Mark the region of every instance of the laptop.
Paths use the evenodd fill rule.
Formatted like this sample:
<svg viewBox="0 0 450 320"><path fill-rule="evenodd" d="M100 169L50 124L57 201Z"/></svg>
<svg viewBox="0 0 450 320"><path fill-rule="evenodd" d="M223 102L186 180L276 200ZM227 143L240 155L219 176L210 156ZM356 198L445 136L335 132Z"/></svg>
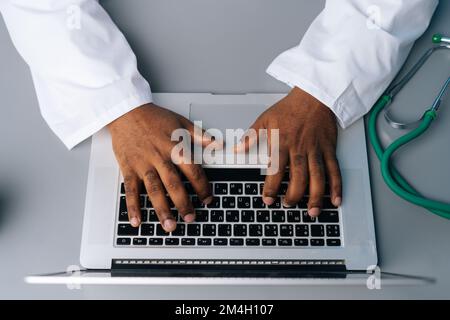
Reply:
<svg viewBox="0 0 450 320"><path fill-rule="evenodd" d="M287 175L281 186L278 200L268 208L261 200L264 180L264 165L228 163L203 165L212 187L215 201L209 206L202 205L186 180L186 186L196 210L196 222L186 225L178 216L178 227L168 235L160 226L153 207L146 194L141 194L142 225L138 228L132 228L128 221L122 177L111 147L111 140L107 131L103 130L94 135L92 142L82 237L80 262L83 269L79 270L25 278L28 283L128 284L272 284L285 285L306 284L364 284L377 268L377 255L364 124L362 119L346 130L339 132L338 156L343 178L343 205L336 209L331 203L329 193L324 199L323 211L316 220L307 215L307 195L295 208L284 208L280 201L288 185ZM195 121L201 121L203 128L230 129L247 129L260 114L284 96L280 94L249 94L235 95L155 93L154 102ZM171 210L177 215L176 207Z"/></svg>

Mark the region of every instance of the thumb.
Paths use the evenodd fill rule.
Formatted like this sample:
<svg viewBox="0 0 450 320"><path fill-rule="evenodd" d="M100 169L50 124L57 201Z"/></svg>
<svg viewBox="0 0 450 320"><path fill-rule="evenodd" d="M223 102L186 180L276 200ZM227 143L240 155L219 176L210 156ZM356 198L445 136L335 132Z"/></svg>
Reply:
<svg viewBox="0 0 450 320"><path fill-rule="evenodd" d="M193 139L194 143L199 144L201 144L203 147L212 146L219 150L223 148L223 141L219 140L212 136L203 129L200 128L190 121L186 119L183 119L183 123L184 127L188 130L190 134Z"/></svg>
<svg viewBox="0 0 450 320"><path fill-rule="evenodd" d="M234 146L234 152L236 153L247 152L258 142L259 138L259 133L258 135L259 130L264 128L264 127L259 119L257 119L253 125L246 131L242 137L240 142Z"/></svg>

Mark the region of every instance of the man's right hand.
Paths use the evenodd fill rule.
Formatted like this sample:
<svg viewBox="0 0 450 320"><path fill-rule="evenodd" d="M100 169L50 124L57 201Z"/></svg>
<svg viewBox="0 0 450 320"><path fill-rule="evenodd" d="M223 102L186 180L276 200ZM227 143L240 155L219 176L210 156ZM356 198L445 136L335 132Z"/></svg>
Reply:
<svg viewBox="0 0 450 320"><path fill-rule="evenodd" d="M172 148L178 143L171 141L172 132L177 129L186 129L194 138L194 125L187 119L177 114L153 104L146 104L129 112L108 125L112 138L113 149L120 167L124 180L127 208L130 222L135 228L141 224L140 200L140 184L144 183L147 193L153 205L164 230L170 232L176 229L176 221L171 212L168 200L166 196L166 190L185 222L193 222L195 218L195 211L176 168L171 159ZM212 201L212 195L207 177L201 166L193 164L182 164L178 166L181 171L191 183L199 198L203 203L208 204ZM202 138L202 144L209 144L210 140L206 141Z"/></svg>

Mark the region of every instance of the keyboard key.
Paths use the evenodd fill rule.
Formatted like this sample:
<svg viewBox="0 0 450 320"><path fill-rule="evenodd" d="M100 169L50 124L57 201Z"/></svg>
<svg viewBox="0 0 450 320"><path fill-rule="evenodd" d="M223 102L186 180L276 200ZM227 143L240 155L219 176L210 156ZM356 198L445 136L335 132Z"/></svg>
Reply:
<svg viewBox="0 0 450 320"><path fill-rule="evenodd" d="M222 207L225 208L235 208L236 206L236 201L235 197L222 197Z"/></svg>
<svg viewBox="0 0 450 320"><path fill-rule="evenodd" d="M154 234L154 224L142 224L141 227L141 235L144 236L153 236Z"/></svg>
<svg viewBox="0 0 450 320"><path fill-rule="evenodd" d="M299 210L288 210L287 213L287 221L293 223L300 223L301 221L301 211Z"/></svg>
<svg viewBox="0 0 450 320"><path fill-rule="evenodd" d="M322 208L325 209L337 209L337 207L336 207L332 204L331 199L330 197L324 197L322 203Z"/></svg>
<svg viewBox="0 0 450 320"><path fill-rule="evenodd" d="M118 227L118 235L123 236L137 236L139 231L139 228L132 227L130 224L119 224Z"/></svg>
<svg viewBox="0 0 450 320"><path fill-rule="evenodd" d="M118 218L120 222L127 222L129 221L128 212L126 211L121 211L119 212L119 216Z"/></svg>
<svg viewBox="0 0 450 320"><path fill-rule="evenodd" d="M340 229L339 225L327 225L326 227L326 231L327 237L339 237L340 235Z"/></svg>
<svg viewBox="0 0 450 320"><path fill-rule="evenodd" d="M232 235L232 231L231 226L230 224L219 224L218 227L218 235L222 237L230 237Z"/></svg>
<svg viewBox="0 0 450 320"><path fill-rule="evenodd" d="M148 245L147 244L147 239L145 238L134 238L133 241L133 245L140 246Z"/></svg>
<svg viewBox="0 0 450 320"><path fill-rule="evenodd" d="M264 185L264 183L260 183L259 185L259 189L260 193L258 194L263 195Z"/></svg>
<svg viewBox="0 0 450 320"><path fill-rule="evenodd" d="M280 209L281 207L281 199L280 197L276 197L274 203L272 205L268 206L270 209Z"/></svg>
<svg viewBox="0 0 450 320"><path fill-rule="evenodd" d="M264 227L264 235L267 237L277 237L278 235L278 226L273 224L272 225L266 224Z"/></svg>
<svg viewBox="0 0 450 320"><path fill-rule="evenodd" d="M146 208L153 208L153 205L150 199L147 197L146 200Z"/></svg>
<svg viewBox="0 0 450 320"><path fill-rule="evenodd" d="M239 222L239 211L237 210L227 210L226 213L226 222Z"/></svg>
<svg viewBox="0 0 450 320"><path fill-rule="evenodd" d="M228 239L222 238L215 238L214 241L214 246L227 246L228 244Z"/></svg>
<svg viewBox="0 0 450 320"><path fill-rule="evenodd" d="M141 194L140 199L140 206L141 208L145 208L145 196L142 196Z"/></svg>
<svg viewBox="0 0 450 320"><path fill-rule="evenodd" d="M224 211L222 210L212 210L210 216L210 217L211 222L223 222L224 220Z"/></svg>
<svg viewBox="0 0 450 320"><path fill-rule="evenodd" d="M256 216L257 216L256 221L259 222L270 222L270 211L266 210L260 210L262 211L257 211Z"/></svg>
<svg viewBox="0 0 450 320"><path fill-rule="evenodd" d="M283 211L273 211L272 214L272 222L285 222L285 212Z"/></svg>
<svg viewBox="0 0 450 320"><path fill-rule="evenodd" d="M266 206L264 202L263 201L262 197L253 197L252 200L253 208L258 209L266 208Z"/></svg>
<svg viewBox="0 0 450 320"><path fill-rule="evenodd" d="M324 239L311 239L310 242L311 242L311 246L324 246Z"/></svg>
<svg viewBox="0 0 450 320"><path fill-rule="evenodd" d="M196 196L193 196L191 200L191 201L193 205L194 209L199 208L204 208L205 206L201 200Z"/></svg>
<svg viewBox="0 0 450 320"><path fill-rule="evenodd" d="M148 211L145 209L141 209L141 222L147 222L148 220Z"/></svg>
<svg viewBox="0 0 450 320"><path fill-rule="evenodd" d="M302 214L302 219L303 223L312 223L316 221L316 218L312 218L311 215L310 217L307 211L303 211Z"/></svg>
<svg viewBox="0 0 450 320"><path fill-rule="evenodd" d="M172 245L176 246L179 245L179 238L166 238L165 241L165 245Z"/></svg>
<svg viewBox="0 0 450 320"><path fill-rule="evenodd" d="M179 237L179 236L183 236L185 235L185 231L186 225L181 223L178 223L175 230L171 233L173 237L174 236Z"/></svg>
<svg viewBox="0 0 450 320"><path fill-rule="evenodd" d="M298 208L303 209L308 209L308 205L309 199L308 197L303 197L299 203L297 205Z"/></svg>
<svg viewBox="0 0 450 320"><path fill-rule="evenodd" d="M294 234L294 230L293 225L280 225L280 236L285 237L292 237Z"/></svg>
<svg viewBox="0 0 450 320"><path fill-rule="evenodd" d="M252 237L261 237L263 234L263 230L262 225L258 224L250 224L249 227L249 235Z"/></svg>
<svg viewBox="0 0 450 320"><path fill-rule="evenodd" d="M230 186L230 194L233 195L239 195L243 194L243 184L241 183L231 183Z"/></svg>
<svg viewBox="0 0 450 320"><path fill-rule="evenodd" d="M212 244L212 240L209 238L201 238L197 239L197 245L202 246L210 246Z"/></svg>
<svg viewBox="0 0 450 320"><path fill-rule="evenodd" d="M234 224L234 228L233 233L234 231L234 236L239 237L243 237L247 236L247 225L240 224L236 224L235 226Z"/></svg>
<svg viewBox="0 0 450 320"><path fill-rule="evenodd" d="M117 245L130 245L131 243L131 238L117 238Z"/></svg>
<svg viewBox="0 0 450 320"><path fill-rule="evenodd" d="M308 241L309 243L308 239L295 239L294 241L294 245L297 246L308 246Z"/></svg>
<svg viewBox="0 0 450 320"><path fill-rule="evenodd" d="M121 194L125 194L125 188L124 183L121 183L121 188L120 186L121 192Z"/></svg>
<svg viewBox="0 0 450 320"><path fill-rule="evenodd" d="M182 238L181 240L181 244L184 246L194 246L195 244L195 239L193 238Z"/></svg>
<svg viewBox="0 0 450 320"><path fill-rule="evenodd" d="M244 222L254 222L255 220L255 212L252 210L245 210L241 211L241 221Z"/></svg>
<svg viewBox="0 0 450 320"><path fill-rule="evenodd" d="M276 240L274 239L262 239L262 245L265 246L275 246L276 244Z"/></svg>
<svg viewBox="0 0 450 320"><path fill-rule="evenodd" d="M249 209L251 206L251 198L249 197L238 197L237 201L238 207L238 208L243 209Z"/></svg>
<svg viewBox="0 0 450 320"><path fill-rule="evenodd" d="M161 238L149 238L148 241L148 245L153 246L158 246L163 244L163 239Z"/></svg>
<svg viewBox="0 0 450 320"><path fill-rule="evenodd" d="M206 237L215 236L216 234L216 225L214 224L204 224L203 227L203 236L208 236Z"/></svg>
<svg viewBox="0 0 450 320"><path fill-rule="evenodd" d="M243 246L244 244L244 240L240 238L231 238L230 241L230 246Z"/></svg>
<svg viewBox="0 0 450 320"><path fill-rule="evenodd" d="M308 237L309 235L309 226L307 225L296 225L295 228L295 235L298 237Z"/></svg>
<svg viewBox="0 0 450 320"><path fill-rule="evenodd" d="M194 189L191 183L187 182L186 181L185 186L186 192L190 195L194 195L196 194Z"/></svg>
<svg viewBox="0 0 450 320"><path fill-rule="evenodd" d="M341 242L340 239L327 239L327 246L341 246Z"/></svg>
<svg viewBox="0 0 450 320"><path fill-rule="evenodd" d="M187 235L190 236L200 236L200 225L198 224L188 224L187 227Z"/></svg>
<svg viewBox="0 0 450 320"><path fill-rule="evenodd" d="M324 226L322 225L311 225L311 236L314 237L323 237L324 235Z"/></svg>
<svg viewBox="0 0 450 320"><path fill-rule="evenodd" d="M278 194L281 195L285 195L287 191L288 187L288 184L286 183L282 183L279 190Z"/></svg>
<svg viewBox="0 0 450 320"><path fill-rule="evenodd" d="M292 246L292 239L278 239L278 245L281 246Z"/></svg>
<svg viewBox="0 0 450 320"><path fill-rule="evenodd" d="M338 223L339 221L339 216L338 211L322 211L318 218L318 221L322 223Z"/></svg>
<svg viewBox="0 0 450 320"><path fill-rule="evenodd" d="M197 222L208 222L209 214L210 213L206 210L195 210L196 217L195 220Z"/></svg>
<svg viewBox="0 0 450 320"><path fill-rule="evenodd" d="M156 235L159 236L169 236L170 234L165 231L162 227L161 224L157 224L156 231Z"/></svg>
<svg viewBox="0 0 450 320"><path fill-rule="evenodd" d="M159 220L155 210L149 210L149 220L147 221L152 222L158 222Z"/></svg>
<svg viewBox="0 0 450 320"><path fill-rule="evenodd" d="M245 194L248 195L258 195L258 185L255 183L248 183L246 184L245 185Z"/></svg>
<svg viewBox="0 0 450 320"><path fill-rule="evenodd" d="M217 195L227 195L228 193L228 185L225 183L215 183L214 186L214 194Z"/></svg>
<svg viewBox="0 0 450 320"><path fill-rule="evenodd" d="M171 214L175 219L177 222L179 219L178 220L179 216L179 215L177 210L171 210Z"/></svg>
<svg viewBox="0 0 450 320"><path fill-rule="evenodd" d="M208 205L206 206L209 208L220 208L220 197L213 197L213 198L212 202Z"/></svg>
<svg viewBox="0 0 450 320"><path fill-rule="evenodd" d="M260 239L251 238L247 238L246 241L246 245L249 246L259 246L260 244Z"/></svg>

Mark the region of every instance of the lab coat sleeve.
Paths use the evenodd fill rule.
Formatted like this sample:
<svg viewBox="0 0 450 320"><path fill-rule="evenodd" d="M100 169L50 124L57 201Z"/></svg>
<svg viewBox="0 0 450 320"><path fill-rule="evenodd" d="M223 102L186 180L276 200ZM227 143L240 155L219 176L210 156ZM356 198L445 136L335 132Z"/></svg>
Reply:
<svg viewBox="0 0 450 320"><path fill-rule="evenodd" d="M0 0L0 10L10 34L12 41L23 58L30 67L42 115L50 127L69 149L73 147L122 115L139 106L152 101L150 86L137 70L136 58L125 38L98 2L94 0Z"/></svg>
<svg viewBox="0 0 450 320"><path fill-rule="evenodd" d="M299 87L321 101L333 111L342 127L346 128L368 112L385 90L403 65L414 43L426 29L438 4L438 0L327 0L325 8L315 20L304 36L299 46L290 49L278 56L266 70L269 74L292 87Z"/></svg>

